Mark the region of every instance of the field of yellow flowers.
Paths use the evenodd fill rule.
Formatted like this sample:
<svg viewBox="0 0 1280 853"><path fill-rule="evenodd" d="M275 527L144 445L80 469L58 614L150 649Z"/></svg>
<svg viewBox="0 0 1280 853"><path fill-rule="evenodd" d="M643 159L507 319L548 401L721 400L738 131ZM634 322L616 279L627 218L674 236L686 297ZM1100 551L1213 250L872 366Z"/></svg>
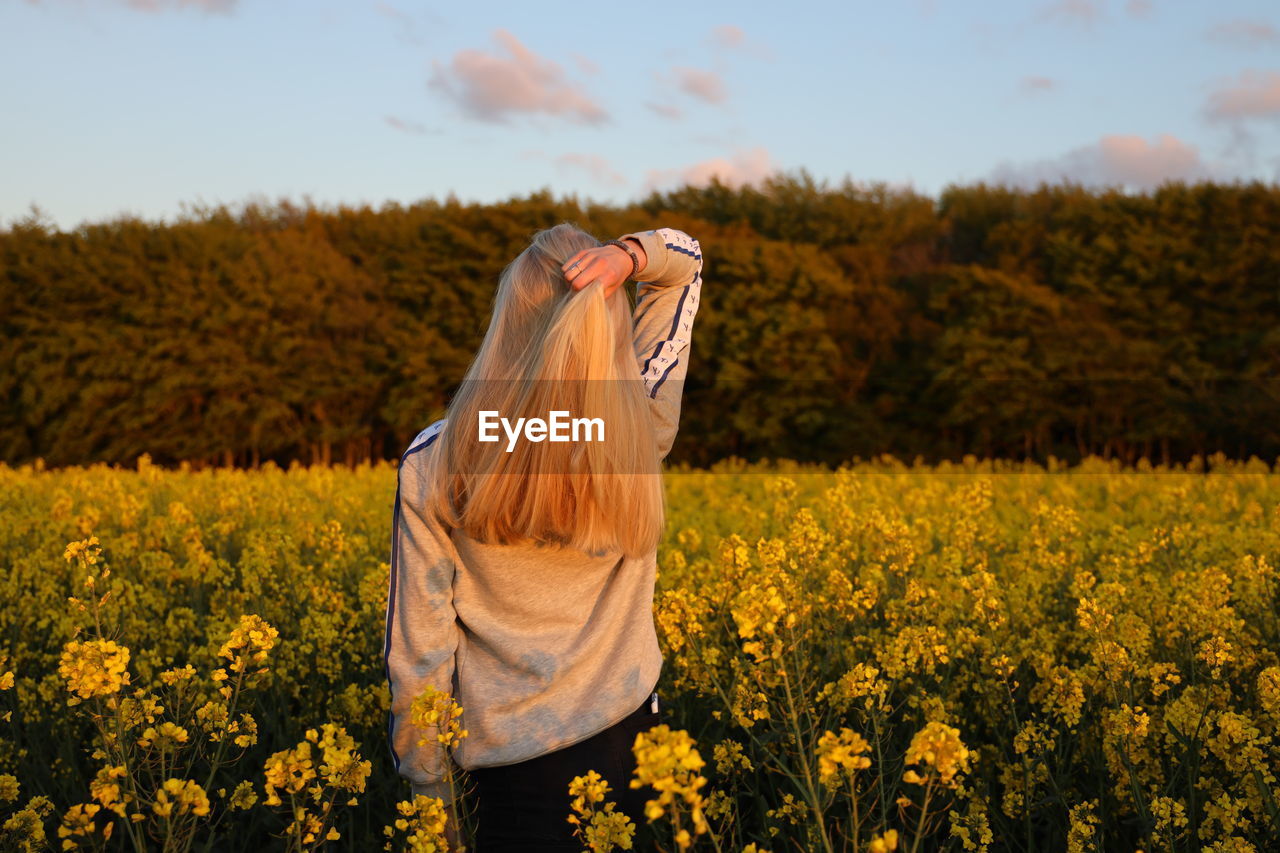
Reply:
<svg viewBox="0 0 1280 853"><path fill-rule="evenodd" d="M612 794L593 773L565 786L565 814L588 850L629 849L641 828L664 850L757 851L1264 851L1280 849L1280 476L1260 461L1232 462L1218 456L1183 467L1125 470L1096 458L1071 468L985 462L911 467L888 457L831 471L787 464L668 471L668 534L661 550L655 613L666 659L661 685L669 722L637 738L638 780L660 792L639 829L612 808ZM392 769L385 742L387 699L381 656L395 468L389 464L351 469L163 471L141 458L137 469L0 469L0 850L442 850L447 822L469 839L472 817L410 792ZM466 715L442 696L423 695L415 712L424 737L464 737Z"/></svg>

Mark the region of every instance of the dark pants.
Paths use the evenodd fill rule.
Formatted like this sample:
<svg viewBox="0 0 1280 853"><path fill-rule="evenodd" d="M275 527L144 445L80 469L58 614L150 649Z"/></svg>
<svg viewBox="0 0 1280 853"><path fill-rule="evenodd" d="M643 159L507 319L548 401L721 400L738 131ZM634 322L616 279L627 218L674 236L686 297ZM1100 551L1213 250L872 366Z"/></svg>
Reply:
<svg viewBox="0 0 1280 853"><path fill-rule="evenodd" d="M468 771L474 787L473 800L477 824L474 853L555 853L584 850L584 845L573 836L574 826L567 821L570 809L569 781L594 769L611 786L604 802L616 802L616 809L628 815L636 826L636 851L652 850L644 809L645 800L655 799L658 793L648 786L633 790L629 785L636 765L632 748L637 734L661 723L662 711L653 714L648 700L624 720L586 740L517 764Z"/></svg>

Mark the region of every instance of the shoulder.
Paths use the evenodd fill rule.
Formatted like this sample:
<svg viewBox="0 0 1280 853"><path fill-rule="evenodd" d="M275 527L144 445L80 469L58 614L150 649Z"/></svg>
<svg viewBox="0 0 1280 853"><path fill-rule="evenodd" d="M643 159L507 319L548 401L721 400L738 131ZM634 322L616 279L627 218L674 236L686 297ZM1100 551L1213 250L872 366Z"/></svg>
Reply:
<svg viewBox="0 0 1280 853"><path fill-rule="evenodd" d="M402 462L412 455L432 445L438 437L446 424L446 420L442 419L435 422L417 434L402 456Z"/></svg>

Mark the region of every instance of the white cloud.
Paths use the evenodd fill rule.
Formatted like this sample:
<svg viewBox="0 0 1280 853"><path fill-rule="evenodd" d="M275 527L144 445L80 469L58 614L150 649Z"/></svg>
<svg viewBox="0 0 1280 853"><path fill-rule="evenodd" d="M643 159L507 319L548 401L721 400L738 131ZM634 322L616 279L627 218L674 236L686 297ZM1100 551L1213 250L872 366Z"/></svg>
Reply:
<svg viewBox="0 0 1280 853"><path fill-rule="evenodd" d="M1102 11L1098 3L1093 0L1054 0L1056 1L1042 8L1038 16L1043 20L1087 27L1091 27L1101 17Z"/></svg>
<svg viewBox="0 0 1280 853"><path fill-rule="evenodd" d="M741 47L745 42L745 33L741 28L735 25L728 24L714 27L711 35L713 44L720 47L729 49Z"/></svg>
<svg viewBox="0 0 1280 853"><path fill-rule="evenodd" d="M1047 92L1056 88L1058 84L1054 79L1048 77L1035 75L1030 75L1022 78L1020 82L1020 87L1024 93L1031 94Z"/></svg>
<svg viewBox="0 0 1280 853"><path fill-rule="evenodd" d="M682 117L683 113L681 109L674 105L649 101L644 103L646 107L655 113L665 118L672 119L678 119Z"/></svg>
<svg viewBox="0 0 1280 853"><path fill-rule="evenodd" d="M677 67L672 70L676 75L678 87L686 93L712 104L723 103L727 98L727 91L723 80L717 72L685 67Z"/></svg>
<svg viewBox="0 0 1280 853"><path fill-rule="evenodd" d="M388 115L383 118L387 124L394 129L409 133L421 135L434 135L444 132L438 128L429 128L421 123L391 115Z"/></svg>
<svg viewBox="0 0 1280 853"><path fill-rule="evenodd" d="M1280 73L1245 70L1235 83L1223 86L1211 94L1205 106L1206 115L1212 120L1225 121L1258 118L1280 118Z"/></svg>
<svg viewBox="0 0 1280 853"><path fill-rule="evenodd" d="M756 147L749 150L735 152L730 158L714 158L702 161L681 169L650 170L646 176L645 185L648 190L659 189L673 185L707 186L715 175L721 183L734 188L752 184L758 184L777 171L766 148Z"/></svg>
<svg viewBox="0 0 1280 853"><path fill-rule="evenodd" d="M458 51L446 67L435 61L429 86L455 101L467 115L483 121L502 122L517 114L548 114L584 124L596 124L608 120L608 114L578 86L567 79L559 64L539 56L528 49L512 34L499 28L493 35L508 55L502 56L471 49Z"/></svg>
<svg viewBox="0 0 1280 853"><path fill-rule="evenodd" d="M1205 163L1196 147L1164 133L1153 144L1136 135L1110 135L1102 137L1098 142L1074 149L1058 157L1020 164L1004 162L991 172L993 182L1029 188L1033 188L1042 182L1053 184L1070 181L1096 186L1121 186L1134 189L1152 189L1167 180L1193 181L1212 177L1213 170Z"/></svg>

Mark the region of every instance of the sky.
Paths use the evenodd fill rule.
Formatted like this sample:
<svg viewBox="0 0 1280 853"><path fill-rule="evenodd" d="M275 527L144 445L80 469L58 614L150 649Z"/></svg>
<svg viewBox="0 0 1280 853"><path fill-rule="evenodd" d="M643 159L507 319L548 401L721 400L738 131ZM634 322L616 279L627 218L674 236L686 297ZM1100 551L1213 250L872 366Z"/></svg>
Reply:
<svg viewBox="0 0 1280 853"><path fill-rule="evenodd" d="M621 204L684 184L758 185L771 174L808 172L818 183L888 184L935 196L948 185L984 182L1026 186L1068 180L1141 192L1167 180L1280 181L1280 5L1273 0L953 0L625 3L354 0L0 0L0 228L35 216L64 230L126 214L164 222L211 206L287 200L327 208L409 204L427 198L491 202L549 189L554 196Z"/></svg>

